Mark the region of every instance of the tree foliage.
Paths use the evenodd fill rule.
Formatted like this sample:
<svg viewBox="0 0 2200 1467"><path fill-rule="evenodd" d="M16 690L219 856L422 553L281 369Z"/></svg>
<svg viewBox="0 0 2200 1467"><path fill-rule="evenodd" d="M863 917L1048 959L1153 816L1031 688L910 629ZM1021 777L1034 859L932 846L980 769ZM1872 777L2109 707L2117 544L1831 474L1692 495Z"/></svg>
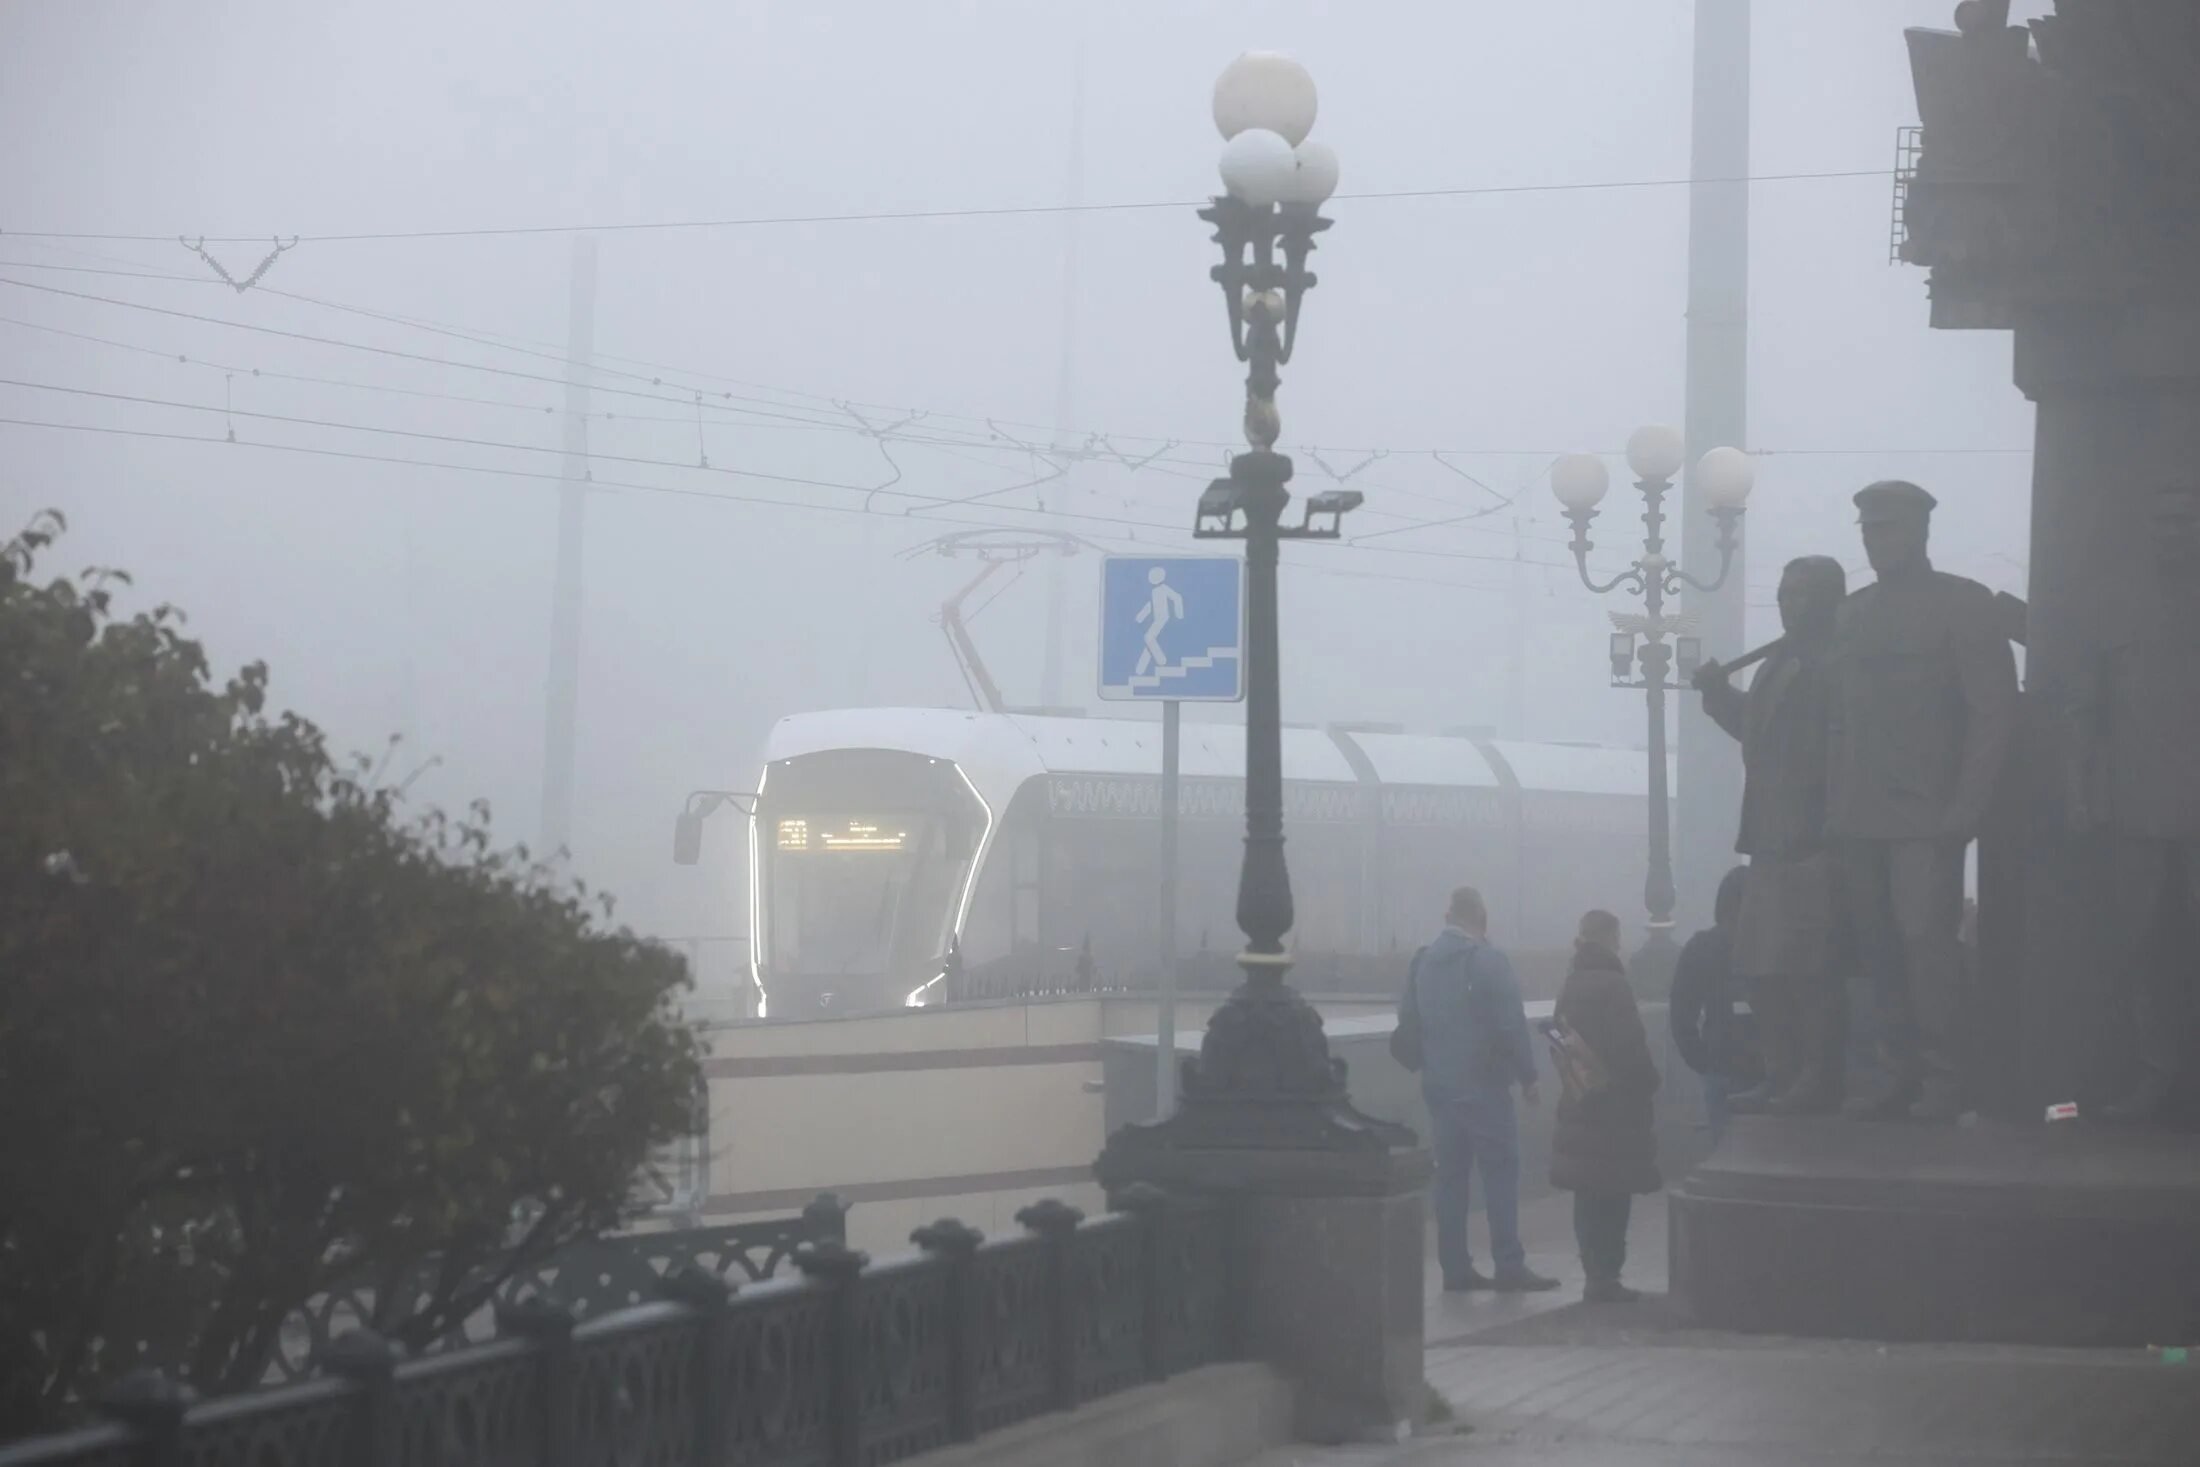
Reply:
<svg viewBox="0 0 2200 1467"><path fill-rule="evenodd" d="M264 664L220 682L172 607L124 616L114 602L118 573L36 582L36 562L62 527L46 515L0 552L0 1437L64 1420L68 1404L139 1362L170 1366L205 1392L254 1384L286 1312L342 1276L395 1280L434 1259L437 1283L424 1310L378 1322L416 1346L468 1314L509 1271L619 1219L648 1155L684 1131L698 1078L696 1041L674 1006L687 974L679 956L609 926L610 904L493 845L486 809L411 817L371 764L333 759L322 732L293 713L269 713Z"/></svg>

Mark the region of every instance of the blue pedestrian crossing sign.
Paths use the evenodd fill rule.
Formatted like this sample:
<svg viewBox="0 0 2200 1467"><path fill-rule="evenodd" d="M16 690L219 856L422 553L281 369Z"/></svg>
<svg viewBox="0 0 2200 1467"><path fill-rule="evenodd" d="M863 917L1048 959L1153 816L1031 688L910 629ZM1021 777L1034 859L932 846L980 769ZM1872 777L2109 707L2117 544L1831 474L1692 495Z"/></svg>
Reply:
<svg viewBox="0 0 2200 1467"><path fill-rule="evenodd" d="M1153 557L1111 556L1103 561L1099 694L1104 700L1232 702L1243 698L1242 658L1245 622L1243 562L1236 557Z"/></svg>

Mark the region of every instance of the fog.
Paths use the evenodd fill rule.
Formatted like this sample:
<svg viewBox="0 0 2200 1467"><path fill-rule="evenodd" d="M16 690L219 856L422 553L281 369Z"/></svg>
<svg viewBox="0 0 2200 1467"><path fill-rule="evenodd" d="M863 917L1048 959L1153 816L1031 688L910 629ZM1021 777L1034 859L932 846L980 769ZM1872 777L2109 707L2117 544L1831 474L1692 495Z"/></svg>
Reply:
<svg viewBox="0 0 2200 1467"><path fill-rule="evenodd" d="M600 253L572 860L638 930L674 938L742 931L738 826L714 821L703 865L670 863L670 821L691 788L751 788L764 733L783 714L839 705L968 703L935 613L973 566L910 550L971 523L1068 531L1102 551L1185 543L1193 500L1235 439L1243 388L1207 274L1213 247L1189 203L1214 190L1211 79L1241 49L1286 49L1313 69L1348 197L1336 202L1279 405L1306 488L1333 470L1368 495L1345 544L1286 550L1284 716L1640 744L1641 701L1606 685L1606 603L1580 588L1544 474L1559 451L1616 450L1637 423L1681 418L1688 191L1654 184L1688 175L1691 5L1684 0L1117 1L782 0L773 4L73 3L0 8L0 525L57 506L72 526L50 568L126 567L142 600L181 604L221 669L264 657L278 696L360 751L404 739L392 766L427 803L489 799L509 840L537 839L572 227L592 229ZM2023 594L2031 411L2009 382L2009 336L1928 331L1923 273L1887 262L1896 128L1916 121L1900 28L1948 25L1953 0L1758 0L1755 16L1749 444L1762 457L1749 519L1751 642L1777 630L1770 590L1784 559L1822 550L1861 570L1848 495L1875 477L1914 477L1938 495L1936 563ZM1042 702L1050 572L1035 563L972 626L1009 700ZM1092 706L1095 553L1066 562L1061 700ZM303 236L245 293L222 286L182 234L242 280L280 237ZM1598 561L1617 563L1633 517L1607 511ZM1095 450L1044 483L1045 456L1058 440Z"/></svg>

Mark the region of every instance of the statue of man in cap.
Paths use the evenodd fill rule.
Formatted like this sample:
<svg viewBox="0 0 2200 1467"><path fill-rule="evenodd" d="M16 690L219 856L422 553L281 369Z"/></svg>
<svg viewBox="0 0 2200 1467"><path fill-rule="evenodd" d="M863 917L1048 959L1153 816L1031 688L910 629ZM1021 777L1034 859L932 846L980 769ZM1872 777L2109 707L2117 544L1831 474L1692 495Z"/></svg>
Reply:
<svg viewBox="0 0 2200 1467"><path fill-rule="evenodd" d="M1965 1110L1960 1059L1965 967L1961 943L1966 849L1985 819L2012 739L2018 698L2014 661L1993 594L1977 582L1933 569L1927 552L1933 497L1913 483L1883 480L1855 495L1865 552L1878 580L1848 596L1838 615L1831 658L1827 827L1842 903L1872 985L1889 1067L1883 1085L1850 1101L1846 1113L1859 1118L1954 1122Z"/></svg>
<svg viewBox="0 0 2200 1467"><path fill-rule="evenodd" d="M2200 761L2191 753L2195 726L2200 720L2200 657L2192 648L2193 628L2200 623L2200 487L2180 482L2161 486L2149 497L2145 551L2129 557L2135 573L2112 586L2092 609L2093 680L2079 701L2081 765L2078 824L2108 832L2105 905L2117 949L2107 967L2124 988L2136 1067L2124 1094L2102 1111L2110 1121L2145 1122L2160 1116L2188 1059L2194 975L2190 954L2164 931L2176 911L2200 917Z"/></svg>

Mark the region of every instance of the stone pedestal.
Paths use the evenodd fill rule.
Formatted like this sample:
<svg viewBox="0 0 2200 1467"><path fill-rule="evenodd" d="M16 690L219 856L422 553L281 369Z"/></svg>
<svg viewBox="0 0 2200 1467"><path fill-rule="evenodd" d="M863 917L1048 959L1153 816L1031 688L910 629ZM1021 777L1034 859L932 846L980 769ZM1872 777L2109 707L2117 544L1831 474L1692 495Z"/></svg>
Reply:
<svg viewBox="0 0 2200 1467"><path fill-rule="evenodd" d="M1279 1366L1294 1384L1297 1436L1318 1443L1395 1441L1422 1421L1425 1408L1423 1303L1425 1212L1431 1162L1409 1128L1361 1114L1345 1095L1342 1064L1330 1060L1312 1010L1280 986L1250 1000L1242 989L1211 1025L1201 1061L1187 1064L1182 1108L1156 1124L1126 1126L1112 1135L1094 1171L1111 1194L1135 1183L1213 1197L1229 1211L1231 1235L1230 1313L1240 1354Z"/></svg>
<svg viewBox="0 0 2200 1467"><path fill-rule="evenodd" d="M2055 1127L1916 1127L1744 1117L1735 1122L1717 1151L1670 1195L1670 1261L1674 1296L1697 1326L1746 1332L1882 1340L2137 1347L2200 1340L2200 1137Z"/></svg>

